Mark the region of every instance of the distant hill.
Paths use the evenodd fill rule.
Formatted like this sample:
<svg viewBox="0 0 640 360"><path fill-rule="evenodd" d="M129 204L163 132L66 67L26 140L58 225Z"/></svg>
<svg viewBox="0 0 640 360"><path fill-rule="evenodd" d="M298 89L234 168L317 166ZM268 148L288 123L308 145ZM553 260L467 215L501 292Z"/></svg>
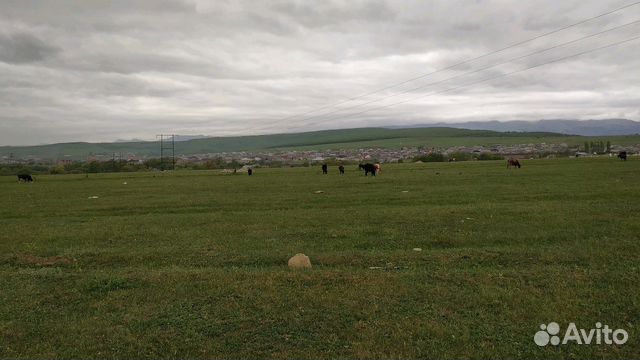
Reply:
<svg viewBox="0 0 640 360"><path fill-rule="evenodd" d="M187 141L191 140L196 139L208 138L210 136L202 135L175 135L173 140L177 142L182 141ZM129 142L127 143L134 142L143 142L146 140L136 139L119 139L114 142ZM170 140L171 138L167 136L164 140L168 139Z"/></svg>
<svg viewBox="0 0 640 360"><path fill-rule="evenodd" d="M532 142L534 138L563 138L562 134L540 133L505 133L482 130L471 130L441 127L431 127L427 128L405 129L367 128L332 130L298 133L232 137L221 137L201 138L183 141L176 143L176 155L266 150L307 149L312 150L381 147L425 146L478 145L484 144ZM138 156L159 157L159 141L134 141L132 142L94 143L79 142L32 146L8 146L0 147L0 157L11 155L16 158L31 157L45 159L85 159L91 155L134 154Z"/></svg>
<svg viewBox="0 0 640 360"><path fill-rule="evenodd" d="M250 151L313 150L367 148L391 148L425 146L431 147L470 146L477 145L547 143L581 144L590 138L547 132L501 132L486 130L473 130L448 127L420 127L400 129L378 128L366 128L320 131L299 133L232 137L221 137L199 138L175 143L176 155ZM121 154L125 157L131 154L141 157L160 157L159 141L133 141L131 142L96 143L77 142L34 146L8 146L0 147L0 157L52 159L72 159L79 160L98 155L108 158ZM620 144L640 143L640 137L617 137L613 143Z"/></svg>
<svg viewBox="0 0 640 360"><path fill-rule="evenodd" d="M504 132L547 132L585 136L601 136L624 135L631 135L640 134L640 122L626 119L584 120L568 120L558 119L556 120L522 121L488 121L449 123L422 124L407 126L401 126L397 128L407 128L440 127L444 126L456 128L482 130L488 130Z"/></svg>

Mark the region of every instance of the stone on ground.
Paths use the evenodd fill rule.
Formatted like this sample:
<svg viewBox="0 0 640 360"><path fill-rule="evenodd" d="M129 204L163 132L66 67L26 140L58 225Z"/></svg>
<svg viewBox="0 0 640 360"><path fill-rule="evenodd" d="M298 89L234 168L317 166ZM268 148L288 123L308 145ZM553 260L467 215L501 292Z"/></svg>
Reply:
<svg viewBox="0 0 640 360"><path fill-rule="evenodd" d="M296 270L299 269L304 269L311 268L312 266L309 257L301 253L298 253L292 257L288 260L288 264L289 268Z"/></svg>

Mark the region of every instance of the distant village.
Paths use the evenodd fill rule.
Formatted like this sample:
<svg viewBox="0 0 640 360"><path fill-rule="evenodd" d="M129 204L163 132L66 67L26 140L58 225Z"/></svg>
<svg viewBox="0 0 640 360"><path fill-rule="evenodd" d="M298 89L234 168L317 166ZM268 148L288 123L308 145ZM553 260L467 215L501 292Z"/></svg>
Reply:
<svg viewBox="0 0 640 360"><path fill-rule="evenodd" d="M525 145L515 145L505 146L501 145L489 146L457 146L445 148L422 146L418 147L384 148L343 149L337 150L298 150L276 151L235 152L211 154L197 154L179 157L181 160L194 162L203 161L213 158L220 158L227 162L236 161L242 163L248 163L268 161L287 163L306 162L324 162L329 160L338 162L353 163L371 160L387 163L410 161L431 154L441 154L447 157L464 154L492 154L506 156L533 156L555 154L568 154L572 149L566 144L529 144Z"/></svg>
<svg viewBox="0 0 640 360"><path fill-rule="evenodd" d="M226 152L183 155L176 154L171 160L179 164L196 164L210 162L214 159L221 164L280 164L301 165L322 162L355 163L366 161L372 161L388 163L411 161L416 161L434 154L441 156L431 161L457 160L496 159L509 157L530 158L569 156L591 156L599 154L616 154L620 151L626 151L630 154L640 154L640 144L626 146L614 145L607 145L607 149L601 148L593 152L585 150L585 146L569 145L564 143L554 144L540 143L536 144L528 144L477 146L432 147L427 146L394 148L372 148L329 150L300 150ZM93 154L82 160L76 160L67 155L56 159L39 158L32 156L26 156L21 158L10 156L0 156L0 164L22 164L67 165L80 162L116 162L137 163L141 164L159 158L159 156L142 156L135 154L112 153L114 154Z"/></svg>

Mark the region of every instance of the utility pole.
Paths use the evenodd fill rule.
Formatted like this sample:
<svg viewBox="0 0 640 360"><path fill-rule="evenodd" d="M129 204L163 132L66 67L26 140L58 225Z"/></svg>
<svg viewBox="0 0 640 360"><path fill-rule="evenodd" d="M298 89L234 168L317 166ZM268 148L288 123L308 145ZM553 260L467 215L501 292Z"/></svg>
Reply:
<svg viewBox="0 0 640 360"><path fill-rule="evenodd" d="M164 136L162 135L160 135L160 150L161 154L160 159L160 170L163 171L164 171L164 166L163 162L164 156L163 157L164 146L163 142Z"/></svg>
<svg viewBox="0 0 640 360"><path fill-rule="evenodd" d="M160 134L155 136L160 138L160 166L162 171L166 170L165 169L165 163L167 160L165 154L165 150L171 150L171 169L175 171L175 135L173 134L169 135L165 134ZM171 140L169 143L169 139Z"/></svg>

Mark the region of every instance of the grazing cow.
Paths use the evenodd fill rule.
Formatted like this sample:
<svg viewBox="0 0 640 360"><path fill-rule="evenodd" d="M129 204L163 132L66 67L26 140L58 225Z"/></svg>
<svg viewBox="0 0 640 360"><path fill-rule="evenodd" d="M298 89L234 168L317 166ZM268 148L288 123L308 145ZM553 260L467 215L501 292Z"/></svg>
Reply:
<svg viewBox="0 0 640 360"><path fill-rule="evenodd" d="M381 167L379 163L375 163L377 164L374 164L375 169L375 173L377 174L380 173L381 169Z"/></svg>
<svg viewBox="0 0 640 360"><path fill-rule="evenodd" d="M29 174L21 174L17 175L19 181L24 182L30 182L34 181L33 177Z"/></svg>
<svg viewBox="0 0 640 360"><path fill-rule="evenodd" d="M520 162L516 159L510 158L507 162L507 168L511 168L513 166L520 168L521 166Z"/></svg>
<svg viewBox="0 0 640 360"><path fill-rule="evenodd" d="M248 168L247 171L247 172L250 177L253 173L253 172L252 168Z"/></svg>
<svg viewBox="0 0 640 360"><path fill-rule="evenodd" d="M323 174L327 174L328 172L328 165L326 164L322 164L322 172Z"/></svg>
<svg viewBox="0 0 640 360"><path fill-rule="evenodd" d="M343 165L340 165L338 168L340 175L344 175L345 171L345 169Z"/></svg>
<svg viewBox="0 0 640 360"><path fill-rule="evenodd" d="M618 158L620 158L622 160L626 161L627 159L627 152L625 151L621 151L620 153L619 151Z"/></svg>
<svg viewBox="0 0 640 360"><path fill-rule="evenodd" d="M374 176L376 176L376 170L375 165L374 165L370 163L365 163L367 164L360 164L359 167L360 170L364 170L365 172L365 176L366 176L370 173Z"/></svg>

